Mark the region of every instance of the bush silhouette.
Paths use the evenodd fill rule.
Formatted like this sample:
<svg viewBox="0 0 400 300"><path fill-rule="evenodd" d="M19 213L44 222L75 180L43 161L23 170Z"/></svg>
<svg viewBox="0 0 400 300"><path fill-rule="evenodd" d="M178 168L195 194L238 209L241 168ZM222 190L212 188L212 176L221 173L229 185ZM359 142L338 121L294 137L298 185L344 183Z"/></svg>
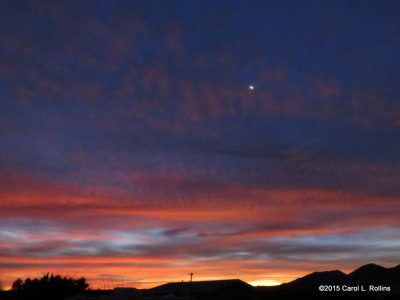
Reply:
<svg viewBox="0 0 400 300"><path fill-rule="evenodd" d="M62 299L66 297L84 293L88 289L89 285L85 278L75 279L72 277L57 275L47 273L47 274L40 278L26 278L24 281L19 278L12 283L12 290L16 294L18 299L32 299L55 300Z"/></svg>

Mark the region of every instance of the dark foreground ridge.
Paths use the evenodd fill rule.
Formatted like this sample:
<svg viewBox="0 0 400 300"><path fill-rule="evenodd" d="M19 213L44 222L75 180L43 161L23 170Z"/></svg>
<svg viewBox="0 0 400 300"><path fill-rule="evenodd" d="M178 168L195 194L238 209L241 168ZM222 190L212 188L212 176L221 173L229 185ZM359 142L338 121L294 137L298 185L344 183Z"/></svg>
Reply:
<svg viewBox="0 0 400 300"><path fill-rule="evenodd" d="M387 268L374 264L367 264L348 274L342 272L338 270L333 271L315 272L293 281L276 286L262 286L254 287L245 282L238 279L226 280L184 282L175 282L162 285L149 289L123 288L116 288L112 290L88 290L84 294L63 298L67 300L161 300L266 300L338 299L342 300L349 299L377 299L394 300L400 299L400 265L392 268ZM21 300L17 291L10 291L2 294L3 300ZM49 299L44 293L41 300Z"/></svg>
<svg viewBox="0 0 400 300"><path fill-rule="evenodd" d="M288 283L285 283L278 286L268 287L255 287L262 295L262 299L342 299L400 299L400 265L392 268L387 268L374 264L367 264L348 274L346 274L338 270L312 273Z"/></svg>

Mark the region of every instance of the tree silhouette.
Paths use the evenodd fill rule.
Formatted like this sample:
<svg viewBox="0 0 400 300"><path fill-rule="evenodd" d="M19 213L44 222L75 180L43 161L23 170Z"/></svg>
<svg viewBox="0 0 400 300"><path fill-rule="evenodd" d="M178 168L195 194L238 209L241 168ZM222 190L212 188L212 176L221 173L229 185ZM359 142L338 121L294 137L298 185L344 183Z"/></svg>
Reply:
<svg viewBox="0 0 400 300"><path fill-rule="evenodd" d="M71 277L56 275L48 273L40 278L26 278L24 281L19 278L12 283L12 290L16 294L18 299L32 299L55 300L62 299L66 297L84 293L88 289L89 285L84 278L75 279Z"/></svg>
<svg viewBox="0 0 400 300"><path fill-rule="evenodd" d="M23 289L23 283L22 279L19 278L13 282L12 286L12 290L15 291L22 291Z"/></svg>

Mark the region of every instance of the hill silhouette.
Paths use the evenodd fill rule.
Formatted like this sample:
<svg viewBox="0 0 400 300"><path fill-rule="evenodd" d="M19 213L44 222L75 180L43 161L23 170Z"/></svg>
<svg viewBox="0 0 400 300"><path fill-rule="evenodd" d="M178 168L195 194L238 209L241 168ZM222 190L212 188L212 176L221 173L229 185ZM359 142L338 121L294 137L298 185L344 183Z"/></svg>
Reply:
<svg viewBox="0 0 400 300"><path fill-rule="evenodd" d="M362 266L350 273L346 274L338 270L319 272L315 272L287 283L272 287L256 287L262 295L262 299L275 299L279 300L294 299L355 299L400 299L400 265L391 268L387 268L371 263ZM319 291L321 285L330 289L331 286L339 287L340 291ZM388 292L387 288L391 289ZM351 289L346 291L344 289Z"/></svg>
<svg viewBox="0 0 400 300"><path fill-rule="evenodd" d="M291 282L283 285L294 288L303 288L308 289L306 288L312 287L316 285L327 284L331 285L342 284L345 280L346 274L338 270L333 271L315 272L302 277L295 280Z"/></svg>
<svg viewBox="0 0 400 300"><path fill-rule="evenodd" d="M62 287L52 287L46 290L42 287L35 293L28 289L32 282L45 283L57 277L47 275L41 279L27 281L23 284L22 280L17 280L12 290L0 294L0 299L10 300L33 299L89 299L104 299L112 300L123 299L141 299L145 300L162 299L197 300L226 300L230 299L279 300L319 300L326 299L355 300L360 299L391 300L400 299L400 265L391 268L387 268L374 264L366 264L347 274L339 270L318 272L314 272L290 282L275 286L264 286L254 287L238 279L232 280L199 281L189 282L173 282L149 289L140 289L129 288L110 290L101 290L95 291L87 290L87 284L83 286L81 293L78 297L66 298ZM335 287L335 289L320 290L320 287ZM69 295L78 294L74 292Z"/></svg>
<svg viewBox="0 0 400 300"><path fill-rule="evenodd" d="M347 275L347 282L354 284L392 284L400 280L400 265L392 268L385 268L381 266L374 264L368 264L363 266L362 266L354 271Z"/></svg>

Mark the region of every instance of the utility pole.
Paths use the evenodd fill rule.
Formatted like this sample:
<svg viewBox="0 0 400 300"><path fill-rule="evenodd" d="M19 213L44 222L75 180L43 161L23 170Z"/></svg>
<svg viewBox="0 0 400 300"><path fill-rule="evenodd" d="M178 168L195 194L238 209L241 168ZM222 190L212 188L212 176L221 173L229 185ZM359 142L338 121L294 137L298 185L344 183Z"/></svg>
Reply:
<svg viewBox="0 0 400 300"><path fill-rule="evenodd" d="M192 282L193 273L188 274L190 275L190 282Z"/></svg>

